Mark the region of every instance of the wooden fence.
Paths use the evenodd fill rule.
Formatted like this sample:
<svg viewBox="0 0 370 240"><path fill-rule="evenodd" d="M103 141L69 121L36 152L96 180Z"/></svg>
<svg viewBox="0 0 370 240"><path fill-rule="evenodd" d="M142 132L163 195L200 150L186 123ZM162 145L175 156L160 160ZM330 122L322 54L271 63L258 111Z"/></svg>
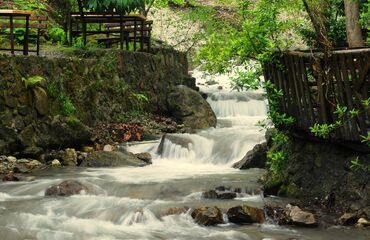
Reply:
<svg viewBox="0 0 370 240"><path fill-rule="evenodd" d="M295 118L294 128L301 131L309 131L309 128L316 123L326 123L330 124L343 119L338 119L338 114L335 113L337 105L346 106L349 111L353 109L359 109L359 114L355 117L350 117L346 114L343 126L335 130L329 137L336 140L358 141L370 131L370 110L364 106L363 101L370 98L370 48L363 49L345 50L333 51L328 57L324 57L324 54L320 52L305 52L291 51L278 56L272 61L264 66L264 71L265 79L270 81L283 91L284 96L279 103L279 110Z"/></svg>

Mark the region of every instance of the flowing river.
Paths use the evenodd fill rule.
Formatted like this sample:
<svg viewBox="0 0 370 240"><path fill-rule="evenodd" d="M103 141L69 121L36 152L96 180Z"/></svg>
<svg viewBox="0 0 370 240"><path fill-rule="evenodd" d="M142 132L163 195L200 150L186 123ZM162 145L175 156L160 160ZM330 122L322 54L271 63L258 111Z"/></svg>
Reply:
<svg viewBox="0 0 370 240"><path fill-rule="evenodd" d="M184 240L207 239L216 240L220 239L281 240L361 240L370 239L369 231L335 227L327 229L310 229L291 227L282 227L273 223L257 224L240 226L232 224L224 224L214 227L203 227L196 224L188 213L177 215L165 215L168 209L174 207L186 207L216 206L224 208L245 204L256 206L263 206L265 202L283 202L288 200L276 198L262 198L258 180L266 171L259 169L253 169L242 171L231 168L232 164L240 160L248 150L252 149L255 145L264 141L264 132L255 124L266 118L266 103L261 92L232 92L219 78L218 83L225 86L221 89L216 85L208 86L202 85L201 90L209 94L208 100L218 118L218 126L195 134L175 134L171 136L179 140L174 143L170 138L164 141L159 151L160 141L144 143L128 146L128 150L134 152L150 152L153 156L153 164L142 168L130 168L92 169L73 168L53 169L38 173L35 181L29 182L0 183L0 239L9 240L37 239L44 240L73 240L80 239L93 240L133 239L137 240L152 239ZM45 188L67 179L75 179L94 189L95 195L78 195L62 198L44 197ZM235 200L211 200L202 198L202 191L213 189L218 186L227 186L243 189Z"/></svg>

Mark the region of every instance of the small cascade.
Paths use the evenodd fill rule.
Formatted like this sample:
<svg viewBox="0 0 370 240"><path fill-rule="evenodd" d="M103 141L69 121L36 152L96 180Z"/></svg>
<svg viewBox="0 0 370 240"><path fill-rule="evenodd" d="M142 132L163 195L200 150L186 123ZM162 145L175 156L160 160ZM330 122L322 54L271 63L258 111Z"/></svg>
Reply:
<svg viewBox="0 0 370 240"><path fill-rule="evenodd" d="M233 117L242 117L240 116L248 117L252 117L259 116L264 117L266 116L267 108L266 103L262 95L263 94L259 94L251 92L231 92L227 93L223 92L224 93L214 93L209 95L208 101L215 113L218 118Z"/></svg>

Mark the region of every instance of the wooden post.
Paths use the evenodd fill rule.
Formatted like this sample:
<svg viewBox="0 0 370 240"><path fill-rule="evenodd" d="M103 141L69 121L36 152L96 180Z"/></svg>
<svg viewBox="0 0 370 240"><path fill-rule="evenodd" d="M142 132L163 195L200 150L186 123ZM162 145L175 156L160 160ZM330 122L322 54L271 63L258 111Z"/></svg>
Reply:
<svg viewBox="0 0 370 240"><path fill-rule="evenodd" d="M10 19L10 40L11 48L11 52L14 56L14 28L13 21L13 17L11 14Z"/></svg>

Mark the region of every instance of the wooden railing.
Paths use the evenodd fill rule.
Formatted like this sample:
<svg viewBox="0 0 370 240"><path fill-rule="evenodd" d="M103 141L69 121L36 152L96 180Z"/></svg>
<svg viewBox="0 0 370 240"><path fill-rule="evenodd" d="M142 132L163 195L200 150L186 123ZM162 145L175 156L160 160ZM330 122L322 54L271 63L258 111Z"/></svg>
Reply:
<svg viewBox="0 0 370 240"><path fill-rule="evenodd" d="M316 123L325 123L329 124L334 123L339 120L343 121L343 125L335 130L329 137L336 140L355 141L357 142L370 131L370 110L364 106L364 100L369 99L370 93L370 48L362 48L364 49L344 50L333 51L329 56L324 57L324 54L320 52L304 52L292 51L277 55L275 59L264 66L264 71L265 79L270 81L283 91L284 96L279 103L279 110L284 113L295 118L294 127L297 130L309 132L309 128ZM347 107L347 112L354 109L359 111L358 116L350 117L348 113L343 119L338 119L338 114L335 112L338 105Z"/></svg>

